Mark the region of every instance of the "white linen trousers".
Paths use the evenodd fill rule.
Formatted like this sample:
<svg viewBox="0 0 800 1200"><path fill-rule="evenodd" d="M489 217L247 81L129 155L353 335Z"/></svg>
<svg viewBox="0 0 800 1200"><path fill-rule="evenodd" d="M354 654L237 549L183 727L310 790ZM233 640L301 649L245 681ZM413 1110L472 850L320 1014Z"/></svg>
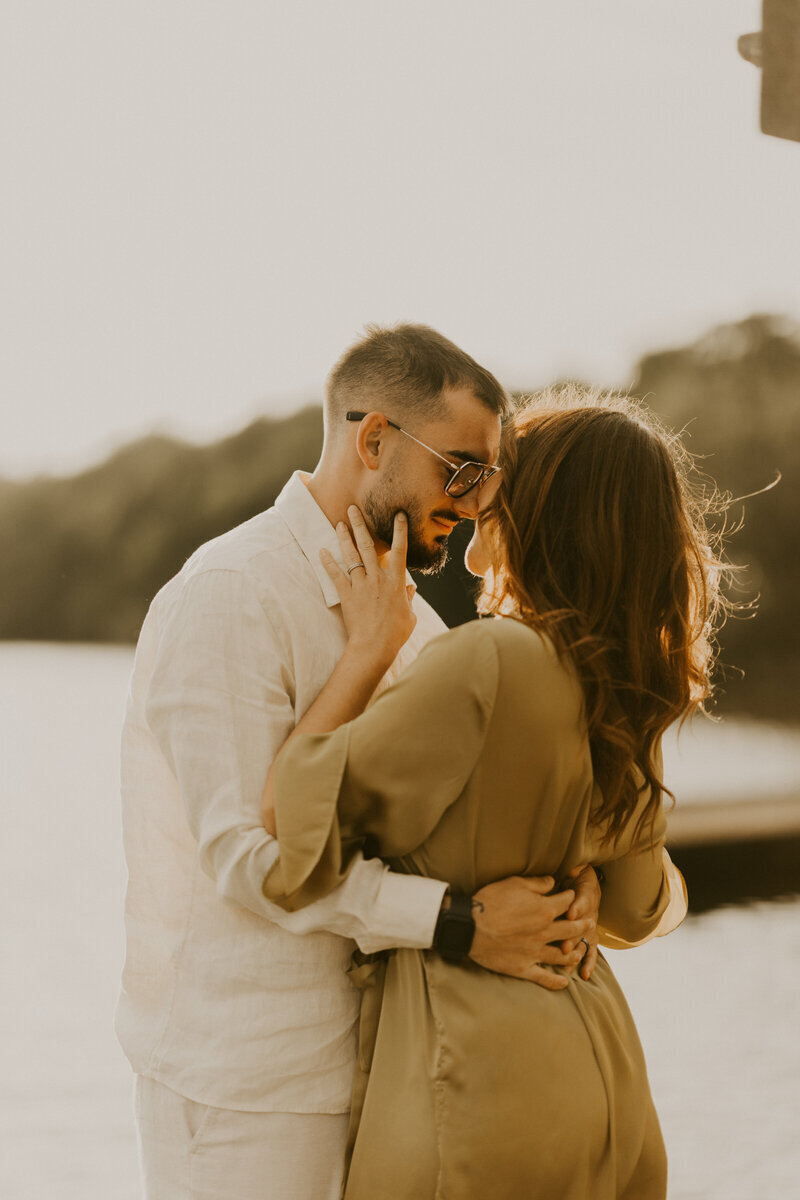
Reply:
<svg viewBox="0 0 800 1200"><path fill-rule="evenodd" d="M348 1114L253 1112L213 1107L189 1100L151 1078L137 1076L135 1102L144 1200L339 1200Z"/></svg>

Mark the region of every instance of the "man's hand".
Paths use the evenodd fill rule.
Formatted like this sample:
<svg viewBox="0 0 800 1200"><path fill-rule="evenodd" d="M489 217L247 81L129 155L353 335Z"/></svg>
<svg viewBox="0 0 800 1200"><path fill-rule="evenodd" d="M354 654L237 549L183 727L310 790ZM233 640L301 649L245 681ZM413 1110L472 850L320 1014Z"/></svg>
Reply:
<svg viewBox="0 0 800 1200"><path fill-rule="evenodd" d="M469 957L479 965L494 972L532 981L550 990L560 990L568 986L568 978L549 970L545 966L561 966L572 970L581 960L584 948L580 938L596 938L596 904L593 917L588 915L571 918L568 913L578 901L577 889L550 894L555 882L552 877L511 877L483 887L473 898L475 933ZM568 952L562 948L567 941L573 945ZM588 901L582 899L581 906L589 909Z"/></svg>
<svg viewBox="0 0 800 1200"><path fill-rule="evenodd" d="M601 889L595 870L590 866L576 868L570 872L570 877L574 880L575 898L567 911L567 918L570 922L591 917L593 924L592 930L577 939L567 938L561 942L561 949L565 953L583 952L579 973L582 979L588 980L596 966L598 954L598 933L597 926L601 896Z"/></svg>

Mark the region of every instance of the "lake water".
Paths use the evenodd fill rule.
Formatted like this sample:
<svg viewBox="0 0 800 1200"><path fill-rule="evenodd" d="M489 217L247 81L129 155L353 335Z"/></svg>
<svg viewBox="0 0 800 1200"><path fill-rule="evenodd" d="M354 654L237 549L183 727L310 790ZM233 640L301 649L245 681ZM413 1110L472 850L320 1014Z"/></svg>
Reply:
<svg viewBox="0 0 800 1200"><path fill-rule="evenodd" d="M122 959L123 862L119 827L118 735L133 653L123 648L0 644L0 733L3 835L0 851L0 910L2 917L0 1008L4 1044L0 1082L0 1196L8 1200L134 1200L139 1196L129 1068L114 1038L112 1023ZM687 920L677 933L638 950L609 955L637 1019L670 1157L670 1200L763 1200L800 1195L800 1035L800 898L716 911ZM721 784L744 799L757 784L778 795L800 780L800 735L751 721L719 727L702 726L668 755L668 779L686 804Z"/></svg>

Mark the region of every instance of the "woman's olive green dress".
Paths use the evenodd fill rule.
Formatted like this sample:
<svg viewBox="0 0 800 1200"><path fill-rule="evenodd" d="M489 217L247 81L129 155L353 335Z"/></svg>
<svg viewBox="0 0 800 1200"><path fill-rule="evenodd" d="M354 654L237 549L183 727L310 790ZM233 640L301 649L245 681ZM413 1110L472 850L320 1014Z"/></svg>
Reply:
<svg viewBox="0 0 800 1200"><path fill-rule="evenodd" d="M588 819L596 799L579 684L543 638L516 620L475 621L430 642L410 669L359 718L330 734L295 738L277 760L275 788L281 860L264 885L266 894L295 909L330 891L345 876L356 848L382 856L393 869L445 880L470 895L491 881L514 875L564 875L586 861L604 866L601 925L626 941L638 941L654 929L669 899L662 873L663 817L636 843L631 822L614 849L603 848ZM636 1029L621 990L603 956L589 982L573 976L567 989L556 992L484 970L473 964L449 965L434 952L402 949L352 970L354 982L363 989L359 1059L354 1088L346 1200L658 1200L667 1191L665 1154Z"/></svg>

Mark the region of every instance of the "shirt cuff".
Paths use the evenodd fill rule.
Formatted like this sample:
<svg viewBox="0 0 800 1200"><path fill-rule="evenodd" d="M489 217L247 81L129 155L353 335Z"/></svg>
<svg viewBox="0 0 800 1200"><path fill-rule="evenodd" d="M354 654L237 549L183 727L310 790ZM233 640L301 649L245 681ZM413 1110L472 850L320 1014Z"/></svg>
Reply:
<svg viewBox="0 0 800 1200"><path fill-rule="evenodd" d="M426 949L431 947L441 904L448 885L444 882L420 876L395 873L385 867L370 918L370 929L357 938L358 944L363 953L375 953L385 949L400 948Z"/></svg>

